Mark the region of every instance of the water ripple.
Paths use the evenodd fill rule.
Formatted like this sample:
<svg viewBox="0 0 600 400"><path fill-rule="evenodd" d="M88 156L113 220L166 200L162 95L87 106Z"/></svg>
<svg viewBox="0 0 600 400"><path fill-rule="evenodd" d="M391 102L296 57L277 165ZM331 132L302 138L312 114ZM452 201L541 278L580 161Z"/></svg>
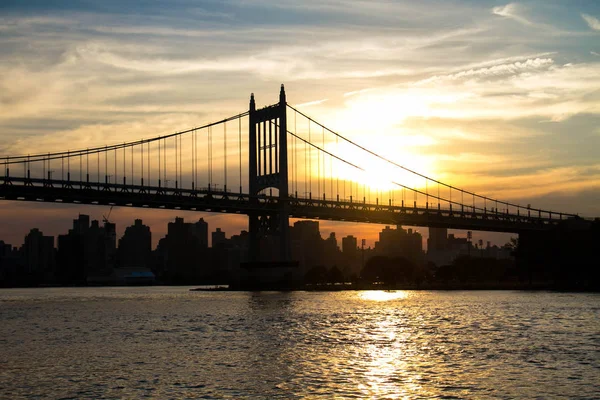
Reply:
<svg viewBox="0 0 600 400"><path fill-rule="evenodd" d="M600 360L599 295L526 292L376 292L294 293L191 292L186 288L153 287L149 288L93 288L0 290L0 397L14 399L53 398L69 399L184 398L228 399L373 398L600 398Z"/></svg>

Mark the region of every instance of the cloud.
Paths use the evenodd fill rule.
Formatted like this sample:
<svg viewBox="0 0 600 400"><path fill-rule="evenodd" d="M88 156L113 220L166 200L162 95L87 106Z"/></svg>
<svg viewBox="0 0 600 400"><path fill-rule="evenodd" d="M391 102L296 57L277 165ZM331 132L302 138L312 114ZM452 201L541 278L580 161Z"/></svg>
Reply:
<svg viewBox="0 0 600 400"><path fill-rule="evenodd" d="M479 191L484 191L491 196L500 196L504 199L526 199L559 192L570 192L572 196L579 192L600 189L600 165L590 165L588 166L558 167L552 167L538 170L528 174L524 174L499 177L474 174L463 178L470 182L483 182L480 187L475 188Z"/></svg>
<svg viewBox="0 0 600 400"><path fill-rule="evenodd" d="M455 73L443 76L434 76L419 82L416 82L415 85L428 84L434 81L444 79L452 80L470 78L485 78L496 77L506 75L512 75L530 70L543 69L553 64L553 59L549 58L536 58L534 59L528 59L523 62L518 61L513 63L505 64L499 64L488 67L465 70Z"/></svg>
<svg viewBox="0 0 600 400"><path fill-rule="evenodd" d="M531 26L534 23L529 20L521 15L522 8L519 4L515 3L509 3L508 5L495 7L492 9L492 13L496 15L515 20L525 25Z"/></svg>
<svg viewBox="0 0 600 400"><path fill-rule="evenodd" d="M299 104L298 104L294 107L299 108L304 107L308 107L321 104L326 102L329 100L327 99L321 99L319 100L311 101Z"/></svg>
<svg viewBox="0 0 600 400"><path fill-rule="evenodd" d="M586 22L591 29L598 31L600 31L600 20L590 15L582 13L581 16Z"/></svg>

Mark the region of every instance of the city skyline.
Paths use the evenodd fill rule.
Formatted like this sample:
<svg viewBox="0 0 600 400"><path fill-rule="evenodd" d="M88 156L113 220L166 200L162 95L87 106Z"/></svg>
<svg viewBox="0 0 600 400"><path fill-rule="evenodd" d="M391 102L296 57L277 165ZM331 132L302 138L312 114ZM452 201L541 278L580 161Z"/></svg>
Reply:
<svg viewBox="0 0 600 400"><path fill-rule="evenodd" d="M123 237L127 228L132 226L138 221L149 227L152 233L151 249L155 251L159 243L167 234L168 224L172 223L178 219L182 219L186 223L194 223L201 220L206 222L209 230L208 241L208 246L213 248L212 239L210 234L218 230L224 233L226 240L235 235L239 235L242 231L247 231L247 227L236 231L228 231L217 225L213 225L216 220L203 217L193 218L199 213L191 212L184 212L178 211L172 211L173 217L167 221L162 229L154 230L147 222L140 218L135 218L121 226L112 219L112 213L106 213L101 215L84 213L73 214L63 222L64 229L58 232L50 232L39 226L24 226L26 233L20 240L12 241L0 236L0 240L19 249L23 244L25 237L33 230L38 231L44 235L56 238L67 233L72 227L73 222L82 215L91 221L97 221L101 226L105 223L114 224L117 243ZM373 240L369 240L358 233L340 234L329 227L337 225L331 221L298 219L291 219L290 228L298 221L313 221L319 224L320 239L325 240L333 233L338 240L337 247L342 250L342 238L353 235L357 240L357 247L360 248L362 239L366 239L364 249L375 247L378 237ZM407 227L406 229L422 235L422 247L424 251L428 251L429 228ZM448 233L461 237L467 238L467 231L448 229ZM377 235L396 226L376 224L371 226L378 227ZM474 234L471 241L475 245L486 236L482 233L476 236L476 232L471 232ZM489 241L491 245L504 246L508 241L502 242ZM500 238L509 237L516 237L516 235L506 234L498 234ZM345 223L349 226L358 225L354 223ZM214 214L206 213L201 213L209 216ZM55 247L59 244L55 241ZM93 206L92 210L98 208ZM359 224L369 226L368 224ZM324 224L326 228L322 229Z"/></svg>
<svg viewBox="0 0 600 400"><path fill-rule="evenodd" d="M455 185L506 200L594 217L600 215L596 194L600 184L600 165L596 164L600 145L598 88L600 84L599 5L591 1L571 2L568 6L535 1L512 3L488 2L458 2L442 5L377 2L357 3L352 9L337 2L305 2L301 8L291 2L223 3L194 3L182 1L172 10L160 5L126 6L116 2L90 3L66 2L59 5L6 3L2 7L0 70L3 108L0 114L0 154L17 154L95 145L159 135L218 119L246 109L249 92L255 92L258 104L270 104L281 81L287 85L288 101L343 134L408 167ZM73 214L74 206L1 202L2 237L24 237L29 220L44 219L50 232L59 232L63 216ZM112 218L120 227L137 216L159 231L177 212L116 208ZM321 222L323 232L362 232L372 244L381 226ZM247 229L246 217L200 214L196 216L214 220L228 232ZM78 207L80 213L101 215L109 210Z"/></svg>

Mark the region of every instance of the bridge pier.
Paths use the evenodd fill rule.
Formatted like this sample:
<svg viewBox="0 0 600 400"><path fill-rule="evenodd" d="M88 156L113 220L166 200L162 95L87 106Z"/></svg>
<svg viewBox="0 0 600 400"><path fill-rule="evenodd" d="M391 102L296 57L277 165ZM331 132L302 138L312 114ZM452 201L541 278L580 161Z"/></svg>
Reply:
<svg viewBox="0 0 600 400"><path fill-rule="evenodd" d="M253 93L251 96L249 110L249 194L255 210L260 208L261 204L267 202L267 197L263 198L260 193L267 189L277 189L278 193L276 207L265 207L265 212L253 212L249 214L249 234L250 238L249 261L241 266L247 271L246 282L254 288L294 287L298 281L297 263L291 260L289 219L290 209L290 200L288 190L287 139L287 105L284 87L282 84L278 103L257 110Z"/></svg>

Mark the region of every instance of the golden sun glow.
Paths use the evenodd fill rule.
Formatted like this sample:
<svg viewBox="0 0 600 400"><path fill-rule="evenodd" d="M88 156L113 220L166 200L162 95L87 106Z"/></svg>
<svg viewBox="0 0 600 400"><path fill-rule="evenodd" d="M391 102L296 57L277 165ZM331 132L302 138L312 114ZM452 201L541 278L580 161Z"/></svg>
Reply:
<svg viewBox="0 0 600 400"><path fill-rule="evenodd" d="M427 117L429 108L440 102L453 102L455 98L441 98L439 94L435 96L418 89L404 95L373 94L365 93L350 97L340 109L319 116L320 120L330 122L340 134L359 145L400 165L424 175L434 177L436 172L435 159L419 153L419 147L431 145L435 140L416 135L404 127L404 121L411 117ZM325 156L321 164L326 175L362 185L376 191L402 190L402 186L413 189L421 189L425 187L425 179L393 165L346 141L313 128L312 136L317 138L317 144L323 138L323 146L327 152L340 156L354 165ZM308 170L313 178L320 173L315 167L319 168L318 152L314 149L306 162L311 164ZM308 137L308 130L303 126L301 136Z"/></svg>
<svg viewBox="0 0 600 400"><path fill-rule="evenodd" d="M367 186L374 190L388 191L403 189L398 184L404 185L408 188L422 188L425 184L425 180L416 175L369 154L363 150L346 142L340 143L330 143L326 143L326 150L334 154L343 154L345 160L351 160L354 165L363 169L363 170L338 160L334 161L332 168L333 176ZM425 175L432 176L434 172L434 160L419 154L413 149L403 148L402 143L404 138L400 135L378 133L371 134L368 143L364 143L365 147L379 154L387 154L386 158L396 163Z"/></svg>
<svg viewBox="0 0 600 400"><path fill-rule="evenodd" d="M404 299L408 297L408 292L404 291L364 291L359 293L359 296L361 299L373 301L382 301L380 302L386 301L399 300Z"/></svg>

